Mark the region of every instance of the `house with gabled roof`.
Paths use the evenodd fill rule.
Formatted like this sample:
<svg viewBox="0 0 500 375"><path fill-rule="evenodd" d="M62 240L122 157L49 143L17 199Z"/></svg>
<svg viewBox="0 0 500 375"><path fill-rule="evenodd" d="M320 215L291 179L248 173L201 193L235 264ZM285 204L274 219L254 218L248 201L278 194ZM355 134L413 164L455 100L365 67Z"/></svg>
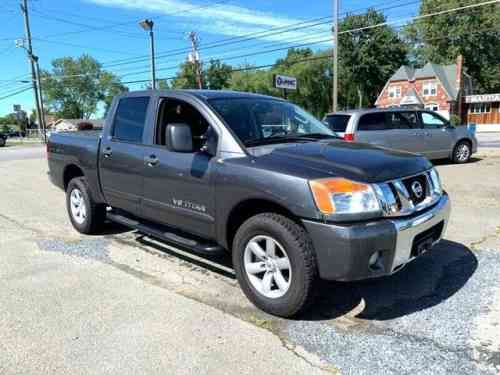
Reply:
<svg viewBox="0 0 500 375"><path fill-rule="evenodd" d="M380 108L397 107L408 107L429 109L437 112L447 118L452 114L456 114L465 122L465 102L464 97L472 92L472 86L471 77L465 72L463 58L460 54L456 60L456 64L446 65L440 65L428 62L421 68L415 68L408 66L401 66L387 82L376 100L375 105Z"/></svg>

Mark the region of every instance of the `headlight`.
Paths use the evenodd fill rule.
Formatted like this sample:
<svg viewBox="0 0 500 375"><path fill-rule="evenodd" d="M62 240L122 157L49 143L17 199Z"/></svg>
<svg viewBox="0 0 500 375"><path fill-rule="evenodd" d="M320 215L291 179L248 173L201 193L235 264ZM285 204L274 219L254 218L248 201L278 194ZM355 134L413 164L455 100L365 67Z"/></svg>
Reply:
<svg viewBox="0 0 500 375"><path fill-rule="evenodd" d="M442 187L439 175L436 169L434 167L430 172L430 176L433 188L434 193L440 195L443 193Z"/></svg>
<svg viewBox="0 0 500 375"><path fill-rule="evenodd" d="M321 212L328 215L337 214L371 214L379 212L381 210L379 202L371 185L357 182L342 178L329 178L309 181L311 189L316 205Z"/></svg>

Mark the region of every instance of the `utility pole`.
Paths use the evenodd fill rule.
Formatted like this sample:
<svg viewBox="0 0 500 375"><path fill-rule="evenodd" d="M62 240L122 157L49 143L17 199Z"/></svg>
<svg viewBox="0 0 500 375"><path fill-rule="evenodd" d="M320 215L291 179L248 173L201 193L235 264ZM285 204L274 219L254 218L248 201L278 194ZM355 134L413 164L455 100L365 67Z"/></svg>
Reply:
<svg viewBox="0 0 500 375"><path fill-rule="evenodd" d="M24 16L24 21L25 27L26 39L28 43L27 52L31 68L33 90L35 98L35 102L38 116L39 126L39 131L43 133L43 139L46 144L46 135L43 116L41 108L42 106L42 98L40 97L38 87L40 86L39 75L36 74L35 63L38 59L33 54L32 47L31 34L29 20L27 0L22 0L20 6L22 12Z"/></svg>
<svg viewBox="0 0 500 375"><path fill-rule="evenodd" d="M152 20L146 19L140 22L139 23L139 24L144 30L149 32L150 40L150 48L151 52L150 55L151 59L151 63L152 89L155 90L156 88L156 82L155 61L154 36L153 31L154 22Z"/></svg>
<svg viewBox="0 0 500 375"><path fill-rule="evenodd" d="M202 73L202 69L199 52L198 50L199 46L199 39L196 33L196 32L193 31L188 34L190 41L191 39L192 50L191 54L189 56L189 61L193 63L194 64L197 81L199 89L203 89Z"/></svg>
<svg viewBox="0 0 500 375"><path fill-rule="evenodd" d="M333 100L332 111L335 112L337 111L338 99L338 58L339 54L338 41L338 20L339 0L333 0L333 23L334 21L333 30L333 87L333 91L332 96Z"/></svg>

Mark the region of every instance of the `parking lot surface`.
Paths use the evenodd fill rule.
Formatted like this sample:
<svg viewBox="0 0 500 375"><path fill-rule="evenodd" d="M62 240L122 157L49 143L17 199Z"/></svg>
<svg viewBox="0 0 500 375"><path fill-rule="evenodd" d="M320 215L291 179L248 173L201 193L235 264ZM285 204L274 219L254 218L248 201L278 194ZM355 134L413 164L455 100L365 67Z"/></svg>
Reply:
<svg viewBox="0 0 500 375"><path fill-rule="evenodd" d="M439 161L437 167L453 203L452 215L445 241L391 277L354 283L320 282L317 301L308 313L294 320L282 320L259 312L245 298L236 283L229 258L204 259L109 223L103 236L81 236L72 229L66 216L64 194L47 181L46 161L40 157L0 156L0 284L0 374L37 373L239 373L302 374L306 373L385 374L417 373L422 374L500 374L500 156L500 150L482 149L470 164L458 166Z"/></svg>

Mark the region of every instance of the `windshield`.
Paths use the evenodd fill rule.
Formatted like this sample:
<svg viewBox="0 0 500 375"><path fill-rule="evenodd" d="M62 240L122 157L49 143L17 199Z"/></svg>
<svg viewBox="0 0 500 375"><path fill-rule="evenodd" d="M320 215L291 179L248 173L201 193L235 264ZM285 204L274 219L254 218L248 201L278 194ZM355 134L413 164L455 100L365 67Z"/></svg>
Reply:
<svg viewBox="0 0 500 375"><path fill-rule="evenodd" d="M336 135L326 126L310 114L294 104L278 100L257 98L222 98L218 99L212 99L209 101L212 106L232 130L245 145L252 145L263 144L274 140L279 141L301 137L305 140L309 136L316 138L327 137L333 137Z"/></svg>
<svg viewBox="0 0 500 375"><path fill-rule="evenodd" d="M347 125L350 118L350 115L327 115L325 119L326 123L327 122L330 129L336 132L342 132L342 133L346 131Z"/></svg>

